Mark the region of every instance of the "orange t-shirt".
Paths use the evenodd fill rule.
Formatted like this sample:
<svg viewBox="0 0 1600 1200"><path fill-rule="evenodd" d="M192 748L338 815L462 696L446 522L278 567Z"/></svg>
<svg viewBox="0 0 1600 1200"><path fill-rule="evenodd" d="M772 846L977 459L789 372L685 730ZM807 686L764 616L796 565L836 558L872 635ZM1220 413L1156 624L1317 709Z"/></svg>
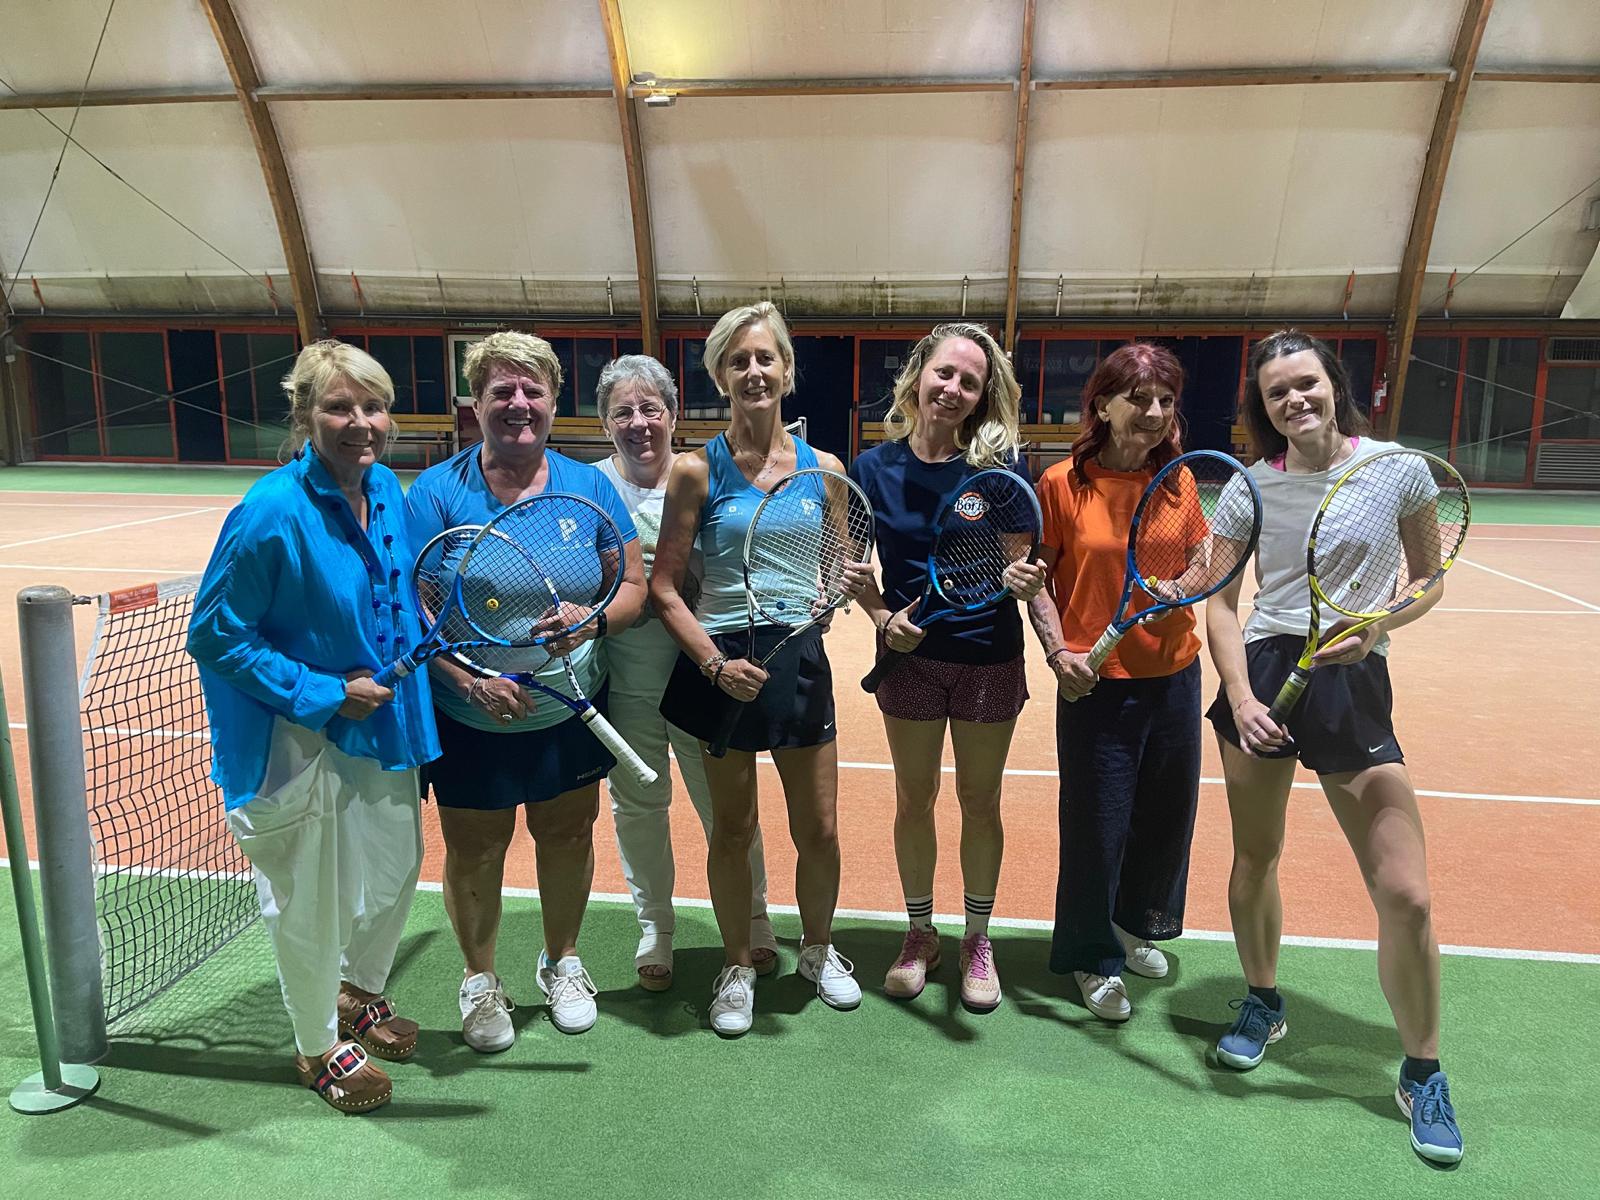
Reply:
<svg viewBox="0 0 1600 1200"><path fill-rule="evenodd" d="M1047 468L1036 485L1043 515L1042 543L1058 552L1050 583L1068 649L1086 654L1117 614L1126 572L1128 536L1134 511L1154 472L1149 469L1127 472L1108 470L1091 461L1084 464L1087 488L1073 478L1070 458ZM1200 650L1192 608L1184 608L1129 631L1101 667L1100 675L1110 678L1147 678L1171 675L1190 665ZM1206 525L1191 481L1186 475L1176 502L1192 513L1185 544L1172 546L1173 559L1180 565L1188 549L1205 537ZM1151 606L1154 602L1136 587L1132 601L1135 612Z"/></svg>

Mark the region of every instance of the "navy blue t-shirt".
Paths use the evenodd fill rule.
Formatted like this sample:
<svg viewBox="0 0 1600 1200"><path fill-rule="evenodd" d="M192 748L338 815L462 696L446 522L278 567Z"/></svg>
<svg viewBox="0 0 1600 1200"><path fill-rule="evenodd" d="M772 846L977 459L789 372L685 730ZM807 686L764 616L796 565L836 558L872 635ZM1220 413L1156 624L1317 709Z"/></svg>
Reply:
<svg viewBox="0 0 1600 1200"><path fill-rule="evenodd" d="M942 463L926 463L916 457L905 440L883 442L855 459L848 472L871 501L876 521L877 552L883 572L883 595L893 612L919 600L927 581L927 559L934 537L934 523L947 497L966 479L980 470L959 457ZM927 634L917 653L936 661L966 664L1006 662L1023 652L1022 621L1016 601L1008 595L995 609L943 618L925 626ZM1010 468L1031 484L1025 463L1019 459Z"/></svg>

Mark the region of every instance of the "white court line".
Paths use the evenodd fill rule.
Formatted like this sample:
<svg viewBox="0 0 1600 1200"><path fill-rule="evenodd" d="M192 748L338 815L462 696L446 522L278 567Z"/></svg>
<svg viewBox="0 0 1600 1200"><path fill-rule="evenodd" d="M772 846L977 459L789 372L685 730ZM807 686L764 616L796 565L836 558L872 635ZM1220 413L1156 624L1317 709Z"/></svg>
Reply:
<svg viewBox="0 0 1600 1200"><path fill-rule="evenodd" d="M1545 804L1564 806L1600 807L1600 798L1516 795L1417 789L1418 797L1514 803ZM125 737L145 736L176 740L209 741L209 734L197 731L168 729L146 729L134 727L97 727L99 731ZM1005 768L1005 776L1027 778L1057 778L1058 772L1053 769ZM838 765L843 769L893 772L893 764L858 761L841 761ZM1297 781L1291 785L1295 789L1321 792L1320 783ZM1221 778L1203 777L1200 781L1203 785L1222 786L1225 782ZM28 727L25 722L11 721L8 728L24 733ZM770 755L758 755L757 761L767 765L774 765ZM954 765L942 765L942 773L954 774Z"/></svg>
<svg viewBox="0 0 1600 1200"><path fill-rule="evenodd" d="M1510 581L1550 594L1578 605L1584 608L1600 612L1600 606L1573 596L1531 581L1484 565L1484 564L1458 557L1457 561Z"/></svg>
<svg viewBox="0 0 1600 1200"><path fill-rule="evenodd" d="M1460 945L1439 945L1441 954L1515 961L1535 961L1600 966L1600 954ZM1374 940L1285 935L1280 939L1283 945L1311 948L1375 951L1378 944ZM834 913L838 917L900 926L906 918L903 912L841 908ZM1050 931L1054 923L1048 920L995 916L988 922L992 927L1032 931ZM200 879L248 879L247 875L224 872L192 872L136 869L125 873L140 875L167 875ZM1234 942L1234 936L1228 931L1186 930L1179 940ZM589 903L633 907L632 898L624 893L590 893ZM505 897L539 900L539 889L503 886L500 893ZM674 896L675 905L709 911L713 906L708 898ZM958 927L965 918L962 914L936 913L932 918L934 922ZM797 905L768 904L768 912L798 917ZM416 885L419 891L442 895L442 882L423 880ZM9 860L0 856L0 869L9 869ZM38 871L37 860L29 860L30 869Z"/></svg>
<svg viewBox="0 0 1600 1200"><path fill-rule="evenodd" d="M1532 796L1416 789L1416 794L1420 797L1518 803L1529 803L1593 807L1600 807L1600 798ZM1057 778L1058 772L1053 769L1037 769L1005 768L1005 776L1033 778ZM838 765L843 769L882 771L893 771L893 764L855 761L841 761ZM1318 783L1298 781L1291 785L1295 789L1321 792L1321 787ZM1201 784L1222 786L1226 781L1216 777L1202 777ZM757 761L769 765L774 761L767 755L759 755ZM954 765L942 765L942 773L954 774Z"/></svg>
<svg viewBox="0 0 1600 1200"><path fill-rule="evenodd" d="M1490 614L1497 615L1583 615L1587 616L1596 615L1600 610L1577 609L1563 610L1507 609L1499 608L1469 608L1440 606L1431 611L1446 613Z"/></svg>
<svg viewBox="0 0 1600 1200"><path fill-rule="evenodd" d="M1475 536L1469 535L1471 540L1474 544L1485 541L1523 543L1552 543L1588 545L1600 547L1600 538L1556 538L1534 537L1502 537L1479 535Z"/></svg>
<svg viewBox="0 0 1600 1200"><path fill-rule="evenodd" d="M206 511L205 506L160 504L139 504L130 502L130 498L136 498L138 494L133 494L119 503L110 501L69 504L51 503L41 503L30 501L13 501L5 498L13 493L0 493L0 508L21 508L26 507L47 508L60 512L71 511L76 509L113 508L121 509L132 507L189 511Z"/></svg>
<svg viewBox="0 0 1600 1200"><path fill-rule="evenodd" d="M0 550L102 533L125 528L172 520L194 515L219 511L218 507L210 507L186 510L161 516L97 527L90 529L0 544Z"/></svg>
<svg viewBox="0 0 1600 1200"><path fill-rule="evenodd" d="M85 572L119 574L138 576L177 576L199 573L199 568L179 570L157 569L142 567L118 567L46 564L0 563L0 570L21 570L56 573L72 573Z"/></svg>

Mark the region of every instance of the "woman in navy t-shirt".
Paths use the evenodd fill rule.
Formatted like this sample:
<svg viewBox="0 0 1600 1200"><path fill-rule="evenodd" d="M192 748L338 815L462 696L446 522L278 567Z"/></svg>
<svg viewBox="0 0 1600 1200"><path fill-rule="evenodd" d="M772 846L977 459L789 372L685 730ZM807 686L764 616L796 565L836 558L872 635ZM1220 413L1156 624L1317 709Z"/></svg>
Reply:
<svg viewBox="0 0 1600 1200"><path fill-rule="evenodd" d="M1002 998L987 931L1004 848L999 804L1002 778L1016 719L1026 699L1022 622L1015 600L1009 597L994 609L940 620L923 630L910 620L926 583L926 562L942 502L964 479L984 468L1007 467L1028 478L1019 455L1019 389L1009 361L985 328L963 323L939 326L915 345L895 384L885 442L855 459L850 472L873 503L883 586L863 596L863 606L879 631L880 647L914 653L886 676L875 695L884 719L896 777L895 851L910 923L901 952L885 977L885 993L902 999L915 997L941 959L937 934L931 923L937 844L932 810L940 788L942 755L947 725L956 760L966 925L960 956L962 1001L974 1011L991 1011ZM1010 567L1005 578L1015 598L1027 601L1042 589L1047 575L1038 563Z"/></svg>

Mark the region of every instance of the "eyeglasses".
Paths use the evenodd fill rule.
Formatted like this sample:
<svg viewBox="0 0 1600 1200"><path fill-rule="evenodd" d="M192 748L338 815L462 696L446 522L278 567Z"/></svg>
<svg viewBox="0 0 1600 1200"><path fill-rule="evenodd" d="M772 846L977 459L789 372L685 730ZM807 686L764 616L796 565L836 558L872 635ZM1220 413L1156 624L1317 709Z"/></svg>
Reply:
<svg viewBox="0 0 1600 1200"><path fill-rule="evenodd" d="M636 407L620 407L609 411L608 420L619 425L629 424L636 414L648 421L656 421L663 417L668 411L665 405L655 402L647 402Z"/></svg>

